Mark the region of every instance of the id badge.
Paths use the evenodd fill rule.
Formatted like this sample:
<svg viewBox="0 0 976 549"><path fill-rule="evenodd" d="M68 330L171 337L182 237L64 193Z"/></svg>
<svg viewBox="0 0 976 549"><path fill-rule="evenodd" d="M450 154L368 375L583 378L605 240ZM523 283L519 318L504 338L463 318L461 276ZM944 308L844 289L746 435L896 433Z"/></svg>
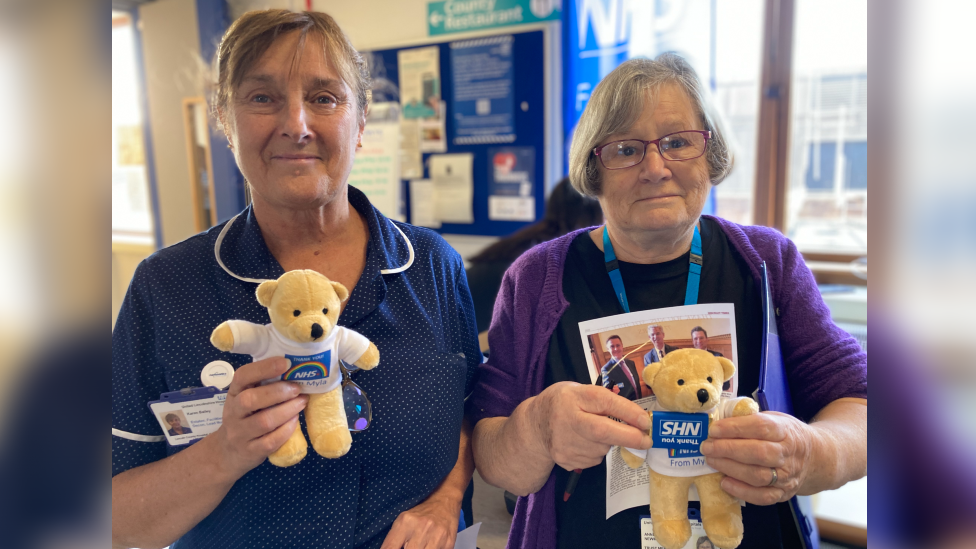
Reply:
<svg viewBox="0 0 976 549"><path fill-rule="evenodd" d="M715 549L715 547L707 537L700 519L700 512L694 508L689 508L688 511L691 530L691 535L688 541L681 549ZM641 540L641 549L663 549L654 536L651 517L643 514L640 518Z"/></svg>
<svg viewBox="0 0 976 549"><path fill-rule="evenodd" d="M708 436L709 415L704 413L689 414L676 412L664 412L654 411L651 431L652 447L667 449L669 458L680 458L701 457L700 448L701 444Z"/></svg>
<svg viewBox="0 0 976 549"><path fill-rule="evenodd" d="M181 446L190 444L217 430L222 422L222 415L227 393L214 387L198 387L163 393L157 401L149 402L150 409L159 422L169 446Z"/></svg>

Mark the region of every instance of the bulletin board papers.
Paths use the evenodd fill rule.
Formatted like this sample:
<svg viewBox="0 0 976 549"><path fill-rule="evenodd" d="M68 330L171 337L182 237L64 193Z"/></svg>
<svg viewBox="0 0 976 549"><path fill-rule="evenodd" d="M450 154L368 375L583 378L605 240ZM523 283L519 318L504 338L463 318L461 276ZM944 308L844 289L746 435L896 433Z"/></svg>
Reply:
<svg viewBox="0 0 976 549"><path fill-rule="evenodd" d="M405 220L400 210L401 203L400 190L400 127L397 122L381 121L369 121L366 126L362 138L362 148L358 148L348 182L367 195L372 204L384 215L392 219Z"/></svg>
<svg viewBox="0 0 976 549"><path fill-rule="evenodd" d="M414 225L432 228L440 228L441 224L436 215L436 192L433 181L421 179L410 181L411 210L411 223Z"/></svg>
<svg viewBox="0 0 976 549"><path fill-rule="evenodd" d="M439 222L454 223L473 223L473 153L463 153L461 154L451 154L431 155L429 159L429 172L435 188L435 214Z"/></svg>
<svg viewBox="0 0 976 549"><path fill-rule="evenodd" d="M441 95L439 59L439 48L435 46L398 51L400 98L404 119L436 118L439 114L439 107Z"/></svg>
<svg viewBox="0 0 976 549"><path fill-rule="evenodd" d="M511 35L451 43L450 48L454 90L453 107L452 111L456 122L454 144L505 143L515 141L512 46L514 39Z"/></svg>
<svg viewBox="0 0 976 549"><path fill-rule="evenodd" d="M509 221L535 221L535 191L534 187L535 151L534 147L505 147L488 149L488 157L490 161L488 178L489 184L489 219Z"/></svg>

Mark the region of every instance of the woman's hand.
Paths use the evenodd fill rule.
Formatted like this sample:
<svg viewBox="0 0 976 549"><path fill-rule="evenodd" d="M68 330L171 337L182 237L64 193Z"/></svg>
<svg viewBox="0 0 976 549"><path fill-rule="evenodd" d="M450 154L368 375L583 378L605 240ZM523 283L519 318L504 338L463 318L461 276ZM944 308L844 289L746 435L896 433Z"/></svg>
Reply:
<svg viewBox="0 0 976 549"><path fill-rule="evenodd" d="M400 549L404 547L411 549L450 549L454 547L460 519L460 502L454 498L439 498L432 496L417 506L401 513L394 522L392 527L380 549Z"/></svg>
<svg viewBox="0 0 976 549"><path fill-rule="evenodd" d="M261 381L277 377L288 369L289 361L281 356L247 364L237 369L228 391L223 411L222 425L213 435L220 459L227 471L239 478L262 462L288 440L298 423L298 415L304 408L308 400L307 395L300 394L300 387L295 383L277 382L260 386Z"/></svg>
<svg viewBox="0 0 976 549"><path fill-rule="evenodd" d="M708 465L728 476L722 481L722 488L731 495L756 505L769 505L790 499L800 491L811 468L815 447L820 441L815 428L791 416L776 412L764 412L758 414L722 419L712 424L709 429L709 437L701 446L701 453L706 457ZM776 480L773 484L773 467L776 471Z"/></svg>
<svg viewBox="0 0 976 549"><path fill-rule="evenodd" d="M568 470L592 467L600 463L612 446L621 446L647 450L651 445L649 434L650 421L647 413L639 405L600 386L584 385L571 382L560 382L549 387L533 399L530 413L535 419L538 434L552 460L558 465ZM606 416L611 416L626 422L622 424Z"/></svg>

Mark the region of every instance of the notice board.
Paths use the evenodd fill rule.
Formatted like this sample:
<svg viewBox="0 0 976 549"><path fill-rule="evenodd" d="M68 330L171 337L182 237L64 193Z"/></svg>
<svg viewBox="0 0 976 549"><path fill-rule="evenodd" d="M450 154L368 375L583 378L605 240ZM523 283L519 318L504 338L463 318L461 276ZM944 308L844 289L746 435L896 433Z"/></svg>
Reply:
<svg viewBox="0 0 976 549"><path fill-rule="evenodd" d="M545 65L544 31L499 34L495 36L365 52L374 82L374 100L399 100L399 52L412 49L438 47L440 75L439 84L425 82L416 108L424 108L428 96L439 93L445 109L444 128L447 154L467 153L473 156L472 171L472 223L443 223L437 232L452 234L503 236L514 232L543 217L546 182L544 173L546 148L545 131ZM412 223L409 180L401 181L406 219ZM423 178L430 177L430 155L439 153L422 152ZM530 210L526 198L533 198Z"/></svg>

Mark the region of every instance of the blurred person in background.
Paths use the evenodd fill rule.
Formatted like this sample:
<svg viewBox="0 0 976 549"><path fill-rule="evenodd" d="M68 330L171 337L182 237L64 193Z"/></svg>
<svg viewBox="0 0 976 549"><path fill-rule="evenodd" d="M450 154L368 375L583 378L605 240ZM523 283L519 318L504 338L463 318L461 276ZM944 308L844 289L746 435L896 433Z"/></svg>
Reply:
<svg viewBox="0 0 976 549"><path fill-rule="evenodd" d="M473 296L479 334L486 331L490 325L493 307L504 272L524 252L537 244L557 238L577 229L596 226L603 222L602 212L598 201L582 195L571 186L567 177L555 185L547 200L545 216L542 220L526 227L496 242L469 260L470 266L467 270L468 283Z"/></svg>
<svg viewBox="0 0 976 549"><path fill-rule="evenodd" d="M749 396L758 385L763 319L760 295L760 264L767 264L787 377L797 417L772 412L715 421L701 450L710 466L726 476L719 481L727 496L745 500L743 548L779 548L801 542L786 501L793 496L833 489L866 475L867 361L857 342L833 324L813 277L793 243L773 229L741 225L701 214L710 189L729 173L733 159L708 107L701 82L688 62L669 52L654 60L634 59L619 65L595 89L576 128L570 154L570 180L578 190L599 200L606 220L603 228L576 231L527 251L508 270L501 286L488 338L491 352L467 405L476 427L472 441L477 469L485 481L523 496L516 507L508 544L514 547L641 547L640 517L648 508L637 506L605 519L606 473L604 458L613 445L649 448L649 416L639 405L590 384L578 323L625 312L608 275L611 265L618 266L631 311L683 306L690 283L692 244L700 231L702 265L697 303L734 303L739 363L739 396ZM572 498L564 501L554 496L577 467L583 470ZM615 263L604 256L609 244L615 252Z"/></svg>
<svg viewBox="0 0 976 549"><path fill-rule="evenodd" d="M459 255L435 232L388 220L346 182L365 127L369 96L369 76L363 60L331 17L321 12L249 11L231 25L218 48L214 109L253 196L252 205L229 221L150 256L139 265L123 303L113 335L112 531L114 547L217 547L452 547L459 527L461 498L474 470L462 419L464 399L480 359L471 300ZM280 469L266 460L294 432L308 398L289 382L260 383L281 375L289 365L283 357L250 362L247 356L220 352L209 343L212 329L229 318L268 324L268 311L255 300L257 283L295 269L314 269L351 291L338 320L374 342L382 354L379 369L356 373L355 380L371 398L376 423L356 434L349 454L329 460L311 452L296 465ZM218 430L189 446L170 448L147 404L166 392L199 385L204 364L219 359L236 365Z"/></svg>

